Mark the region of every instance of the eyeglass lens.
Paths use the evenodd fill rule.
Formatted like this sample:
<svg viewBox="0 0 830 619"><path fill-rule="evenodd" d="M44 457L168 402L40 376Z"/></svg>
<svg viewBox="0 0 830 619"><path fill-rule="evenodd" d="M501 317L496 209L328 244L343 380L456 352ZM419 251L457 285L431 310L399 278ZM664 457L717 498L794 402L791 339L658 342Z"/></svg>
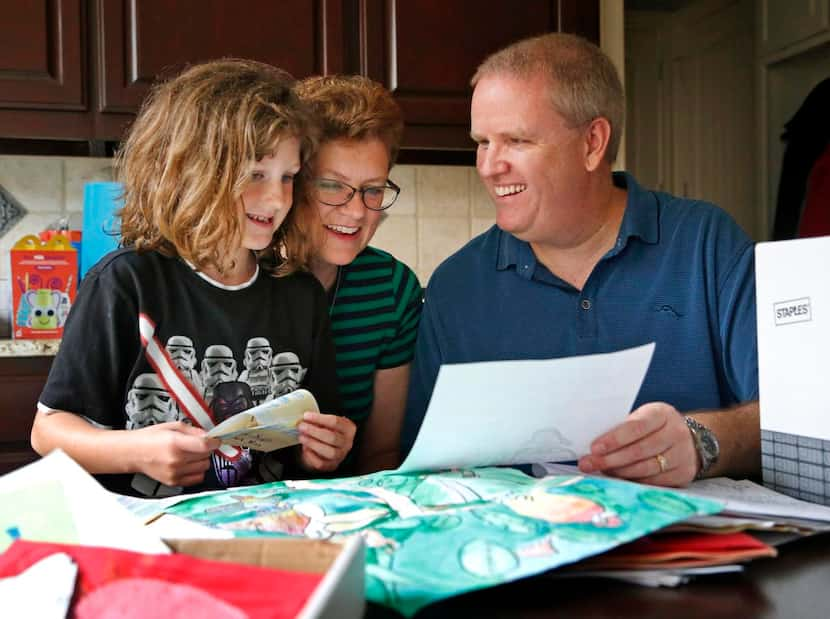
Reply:
<svg viewBox="0 0 830 619"><path fill-rule="evenodd" d="M352 197L356 191L360 192L363 202L368 209L379 210L387 208L393 204L397 197L399 190L393 186L376 186L357 189L337 180L327 179L315 179L314 185L318 199L326 204L337 206L347 203Z"/></svg>

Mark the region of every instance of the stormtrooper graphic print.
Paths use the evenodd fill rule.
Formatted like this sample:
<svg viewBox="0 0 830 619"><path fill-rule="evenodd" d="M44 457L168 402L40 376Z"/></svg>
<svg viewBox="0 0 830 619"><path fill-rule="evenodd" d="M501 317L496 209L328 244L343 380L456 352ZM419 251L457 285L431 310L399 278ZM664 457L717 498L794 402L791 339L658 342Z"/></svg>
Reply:
<svg viewBox="0 0 830 619"><path fill-rule="evenodd" d="M135 430L188 418L172 392L170 378L184 381L188 391L204 400L201 407L217 421L302 386L312 392L324 413L340 414L341 408L326 296L318 281L307 271L278 276L259 268L247 283L227 287L191 267L182 258L124 247L105 256L84 277L65 326L64 335L39 402L49 409L74 413L100 429ZM265 455L255 451L232 463L216 457L202 482L184 487L166 487L139 472L95 474L102 485L118 493L143 496L161 496L165 493L197 492L281 477L306 475L292 447ZM151 341L146 336L146 325L154 325ZM163 356L164 365L158 365L158 355Z"/></svg>
<svg viewBox="0 0 830 619"><path fill-rule="evenodd" d="M216 425L231 416L261 403L291 392L299 388L308 370L301 365L298 355L294 351L282 350L276 353L267 337L253 337L246 342L244 356L238 364L230 347L223 344L211 344L205 348L200 362L192 339L183 335L175 335L168 338L164 347L179 372L203 398L209 407ZM128 392L125 408L127 429L136 429L172 421L191 422L155 373L144 373L137 376ZM242 455L233 462L214 452L211 457L213 472L221 486L230 487L247 483L253 459L249 449L242 449Z"/></svg>

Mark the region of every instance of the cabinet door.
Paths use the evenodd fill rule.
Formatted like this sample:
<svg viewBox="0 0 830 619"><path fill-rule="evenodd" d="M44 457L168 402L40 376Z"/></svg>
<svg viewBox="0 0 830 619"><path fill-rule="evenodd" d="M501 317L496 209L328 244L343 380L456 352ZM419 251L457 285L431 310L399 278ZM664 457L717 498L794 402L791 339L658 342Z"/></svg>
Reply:
<svg viewBox="0 0 830 619"><path fill-rule="evenodd" d="M10 137L26 137L32 133L57 137L71 137L86 130L85 114L67 114L61 123L50 123L43 111L83 112L88 107L85 95L83 29L85 15L84 6L80 0L0 0L0 10L3 16L3 32L0 38L0 134Z"/></svg>
<svg viewBox="0 0 830 619"><path fill-rule="evenodd" d="M360 0L358 21L360 33L359 71L391 88L403 110L406 121L404 148L472 148L473 144L469 137L470 80L476 68L488 54L524 37L559 30L580 33L595 41L598 37L598 0L494 0L484 3L479 0Z"/></svg>
<svg viewBox="0 0 830 619"><path fill-rule="evenodd" d="M35 460L39 456L30 448L30 435L37 402L46 380L53 358L49 357L11 357L0 359L0 383L4 388L3 396L0 400L0 475Z"/></svg>
<svg viewBox="0 0 830 619"><path fill-rule="evenodd" d="M97 0L98 43L97 50L98 113L120 115L126 121L137 111L150 86L157 77L175 73L188 64L228 56L255 59L281 67L297 77L343 71L342 0L234 0ZM113 135L113 126L105 117L99 124L100 138L119 138L120 131Z"/></svg>

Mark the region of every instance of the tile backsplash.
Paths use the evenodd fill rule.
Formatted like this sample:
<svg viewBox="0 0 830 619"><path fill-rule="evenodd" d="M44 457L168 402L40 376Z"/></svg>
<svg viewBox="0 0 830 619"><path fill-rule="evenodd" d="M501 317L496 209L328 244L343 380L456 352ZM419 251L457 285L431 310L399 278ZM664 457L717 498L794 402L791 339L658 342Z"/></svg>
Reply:
<svg viewBox="0 0 830 619"><path fill-rule="evenodd" d="M36 234L61 218L66 217L72 226L80 227L83 207L83 186L87 182L112 180L112 160L108 158L77 158L18 156L0 156L0 185L27 213L0 236L0 338L9 338L11 333L10 322L11 296L9 250L20 238L28 234Z"/></svg>
<svg viewBox="0 0 830 619"><path fill-rule="evenodd" d="M18 221L24 217L26 213L26 209L15 200L13 196L3 189L2 185L0 185L0 238L7 231L15 225Z"/></svg>
<svg viewBox="0 0 830 619"><path fill-rule="evenodd" d="M376 233L372 245L388 251L410 266L418 274L421 284L425 285L436 266L470 239L491 226L495 218L495 211L473 167L399 165L392 169L391 177L402 189L401 195ZM35 234L60 218L67 217L73 225L80 225L83 205L83 185L88 182L113 180L112 160L107 158L86 158L16 156L0 156L0 184L27 212L0 237L0 338L10 337L10 299L9 248L25 234Z"/></svg>

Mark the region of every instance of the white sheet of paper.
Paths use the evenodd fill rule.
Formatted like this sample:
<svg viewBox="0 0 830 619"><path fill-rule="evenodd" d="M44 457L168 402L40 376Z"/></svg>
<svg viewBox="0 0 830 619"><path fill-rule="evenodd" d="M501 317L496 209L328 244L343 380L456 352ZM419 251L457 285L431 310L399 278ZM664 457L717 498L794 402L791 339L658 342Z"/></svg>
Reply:
<svg viewBox="0 0 830 619"><path fill-rule="evenodd" d="M722 477L694 481L689 487L677 490L694 496L718 500L724 502L724 513L774 519L785 522L791 519L830 523L830 507L806 502L777 492L746 479L738 480Z"/></svg>
<svg viewBox="0 0 830 619"><path fill-rule="evenodd" d="M196 539L234 539L233 531L211 527L171 514L163 514L145 527L163 540Z"/></svg>
<svg viewBox="0 0 830 619"><path fill-rule="evenodd" d="M186 494L180 494L175 496L159 498L143 498L123 495L113 492L109 493L135 517L141 521L145 525L151 522L164 513L166 509L181 502L192 499L222 492L224 490L211 490L198 493Z"/></svg>
<svg viewBox="0 0 830 619"><path fill-rule="evenodd" d="M63 486L65 496L72 512L80 544L108 547L155 554L169 554L170 550L159 538L144 528L141 523L88 473L84 469L61 450L55 450L43 458L0 477L0 494L47 480L59 480ZM26 514L20 514L21 524L25 525ZM20 527L25 534L25 526ZM65 540L50 540L59 542Z"/></svg>
<svg viewBox="0 0 830 619"><path fill-rule="evenodd" d="M558 570L552 570L546 573L548 577L556 579L579 578L606 578L648 587L674 587L687 583L690 578L703 575L730 573L738 573L743 571L743 566L735 564L712 566L703 566L673 569L647 569L589 570L573 572Z"/></svg>
<svg viewBox="0 0 830 619"><path fill-rule="evenodd" d="M440 368L433 393L421 428L412 449L398 471L436 470L452 468L574 460L587 453L593 439L622 422L630 412L653 354L654 343L610 353L544 360L500 361L444 365Z"/></svg>
<svg viewBox="0 0 830 619"><path fill-rule="evenodd" d="M0 596L5 617L31 617L41 619L64 619L67 615L75 588L78 569L71 557L67 553L56 552L38 561L18 575L0 579Z"/></svg>

